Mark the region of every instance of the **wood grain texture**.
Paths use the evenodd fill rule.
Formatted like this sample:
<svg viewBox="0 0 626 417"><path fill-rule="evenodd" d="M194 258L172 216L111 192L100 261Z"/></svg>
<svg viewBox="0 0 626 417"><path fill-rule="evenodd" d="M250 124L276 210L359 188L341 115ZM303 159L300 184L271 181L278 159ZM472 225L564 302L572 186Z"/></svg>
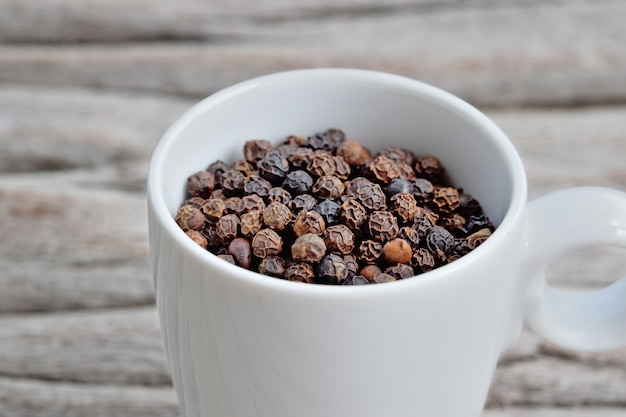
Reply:
<svg viewBox="0 0 626 417"><path fill-rule="evenodd" d="M438 85L478 105L572 105L626 102L626 54L620 53L626 40L626 29L622 23L626 15L626 4L618 0L557 2L508 2L496 5L488 2L481 7L436 7L393 7L377 11L365 6L363 11L345 12L321 9L319 18L302 16L268 19L250 12L224 19L219 12L200 12L196 1L175 10L201 22L188 24L177 12L169 13L161 1L155 12L146 15L143 2L131 2L134 7L118 1L99 4L99 8L87 9L67 7L68 13L59 13L63 8L21 6L26 3L12 0L10 5L24 16L42 20L38 26L19 25L28 34L44 33L39 37L60 40L67 38L62 32L76 26L79 33L88 34L86 27L93 27L93 42L101 35L103 43L52 45L7 45L0 47L0 81L47 85L81 85L130 91L151 91L200 97L235 82L264 73L305 67L342 66L374 69L406 75ZM198 39L191 41L165 42L169 35L149 34L160 28L168 34L175 28L196 28ZM138 31L144 26L153 42L138 42L145 36L129 33L127 27ZM107 32L136 43L112 44ZM22 39L16 34L5 34L8 39Z"/></svg>
<svg viewBox="0 0 626 417"><path fill-rule="evenodd" d="M598 184L626 191L626 25L626 3L620 0L473 1L449 0L319 0L146 1L142 0L50 0L44 1L0 0L0 417L148 417L179 417L181 413L171 383L156 311L148 255L145 186L150 155L161 135L178 116L206 95L235 82L271 72L307 67L340 66L382 70L427 81L457 94L483 110L511 138L527 170L531 200L563 187ZM483 417L626 417L626 349L597 353L573 353L544 342L526 328L518 344L500 358ZM598 289L626 274L626 249L598 247L581 249L559 260L549 268L548 279L557 286Z"/></svg>

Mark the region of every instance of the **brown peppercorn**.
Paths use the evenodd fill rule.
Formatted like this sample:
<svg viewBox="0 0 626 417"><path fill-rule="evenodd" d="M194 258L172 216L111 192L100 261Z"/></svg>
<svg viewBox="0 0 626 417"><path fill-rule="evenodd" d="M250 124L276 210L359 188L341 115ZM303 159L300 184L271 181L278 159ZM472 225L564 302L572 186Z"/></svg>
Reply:
<svg viewBox="0 0 626 417"><path fill-rule="evenodd" d="M334 151L345 139L345 134L341 130L332 128L322 133L318 133L309 137L308 140L308 146L314 149L322 149L330 151Z"/></svg>
<svg viewBox="0 0 626 417"><path fill-rule="evenodd" d="M226 212L226 207L223 200L211 198L206 200L205 201L201 208L202 211L208 220L214 221L220 218Z"/></svg>
<svg viewBox="0 0 626 417"><path fill-rule="evenodd" d="M202 206L206 200L204 198L195 196L197 197L192 197L184 201L182 205L180 206L188 205L201 209Z"/></svg>
<svg viewBox="0 0 626 417"><path fill-rule="evenodd" d="M311 156L306 169L309 173L317 177L321 177L327 175L334 175L336 172L336 165L335 161L331 155L325 154L315 154Z"/></svg>
<svg viewBox="0 0 626 417"><path fill-rule="evenodd" d="M257 174L251 174L245 179L244 186L244 194L255 194L261 197L267 197L272 186L270 182L261 177Z"/></svg>
<svg viewBox="0 0 626 417"><path fill-rule="evenodd" d="M375 240L386 242L396 237L399 231L399 229L396 217L392 213L385 211L375 211L370 215L368 223L368 230L371 237Z"/></svg>
<svg viewBox="0 0 626 417"><path fill-rule="evenodd" d="M263 158L268 151L274 149L273 145L268 140L260 139L255 140L251 140L247 141L244 145L244 156L247 161L252 164L256 165L257 162Z"/></svg>
<svg viewBox="0 0 626 417"><path fill-rule="evenodd" d="M338 284L348 277L348 269L343 258L340 256L332 253L323 257L317 268L317 282L325 284Z"/></svg>
<svg viewBox="0 0 626 417"><path fill-rule="evenodd" d="M236 265L236 262L233 256L232 255L224 254L218 254L217 257L230 263L234 265Z"/></svg>
<svg viewBox="0 0 626 417"><path fill-rule="evenodd" d="M279 231L284 229L289 223L292 217L291 210L285 205L281 203L271 203L263 212L263 220L266 225L271 228Z"/></svg>
<svg viewBox="0 0 626 417"><path fill-rule="evenodd" d="M396 163L407 163L411 166L415 160L415 155L410 150L392 146L384 147L378 151L377 155L383 155L394 161Z"/></svg>
<svg viewBox="0 0 626 417"><path fill-rule="evenodd" d="M462 229L466 222L466 219L458 213L454 213L450 216L442 218L442 225L447 229L457 236L463 233Z"/></svg>
<svg viewBox="0 0 626 417"><path fill-rule="evenodd" d="M472 250L476 248L490 237L492 233L489 228L485 228L478 231L467 237L467 241L468 247Z"/></svg>
<svg viewBox="0 0 626 417"><path fill-rule="evenodd" d="M310 233L306 233L296 239L291 248L291 252L293 260L308 262L319 262L326 253L327 248L324 241L320 236Z"/></svg>
<svg viewBox="0 0 626 417"><path fill-rule="evenodd" d="M232 214L227 214L219 219L216 224L216 233L218 237L222 243L229 243L232 239L236 238L239 232L240 220L236 215Z"/></svg>
<svg viewBox="0 0 626 417"><path fill-rule="evenodd" d="M374 277L373 278L373 283L383 283L396 281L396 278L393 276L383 272L384 273L379 274Z"/></svg>
<svg viewBox="0 0 626 417"><path fill-rule="evenodd" d="M206 171L199 171L188 177L187 183L187 194L193 197L196 196L204 198L208 198L215 187L215 176L213 173Z"/></svg>
<svg viewBox="0 0 626 417"><path fill-rule="evenodd" d="M252 260L251 254L251 250L250 241L244 238L234 238L230 243L228 247L228 254L232 255L235 260L236 264L244 268L249 268Z"/></svg>
<svg viewBox="0 0 626 417"><path fill-rule="evenodd" d="M417 204L415 199L412 194L408 193L399 193L391 197L391 209L404 223L411 222L415 219L417 212Z"/></svg>
<svg viewBox="0 0 626 417"><path fill-rule="evenodd" d="M195 230L190 230L186 231L186 233L194 242L203 248L207 249L208 242L207 240L199 231Z"/></svg>
<svg viewBox="0 0 626 417"><path fill-rule="evenodd" d="M293 227L293 231L296 236L301 236L305 234L312 233L317 235L321 235L324 231L326 227L323 217L318 213L312 210L308 211L302 210L297 216L294 222Z"/></svg>
<svg viewBox="0 0 626 417"><path fill-rule="evenodd" d="M343 256L344 262L345 262L348 269L348 275L351 276L355 275L358 271L359 267L358 261L355 255L353 254L347 254Z"/></svg>
<svg viewBox="0 0 626 417"><path fill-rule="evenodd" d="M355 238L354 233L346 226L341 224L330 226L324 231L323 236L326 246L329 251L337 252L345 255L350 253L353 251L355 243Z"/></svg>
<svg viewBox="0 0 626 417"><path fill-rule="evenodd" d="M279 235L272 229L267 228L259 231L254 237L251 245L253 254L258 258L262 258L279 255L282 251L283 247L283 241L280 235Z"/></svg>
<svg viewBox="0 0 626 417"><path fill-rule="evenodd" d="M294 262L288 266L284 273L284 278L290 281L294 281L306 283L315 283L315 273L313 267L309 264L305 262Z"/></svg>
<svg viewBox="0 0 626 417"><path fill-rule="evenodd" d="M253 166L248 162L244 160L239 160L232 164L230 168L241 172L244 176L248 177L253 174L255 170Z"/></svg>
<svg viewBox="0 0 626 417"><path fill-rule="evenodd" d="M341 284L344 285L360 285L369 284L369 281L364 277L360 275L352 275L354 276L350 276L344 280Z"/></svg>
<svg viewBox="0 0 626 417"><path fill-rule="evenodd" d="M303 169L307 169L307 168L311 161L312 156L316 153L310 148L297 148L292 151L288 157L288 161L295 170Z"/></svg>
<svg viewBox="0 0 626 417"><path fill-rule="evenodd" d="M291 194L283 188L279 187L274 187L269 190L267 197L267 200L270 204L275 202L284 204L289 205L292 200Z"/></svg>
<svg viewBox="0 0 626 417"><path fill-rule="evenodd" d="M411 259L412 255L412 251L411 247L408 242L403 239L397 238L386 242L382 249L382 255L386 262L393 265L398 264L402 264L409 263Z"/></svg>
<svg viewBox="0 0 626 417"><path fill-rule="evenodd" d="M205 170L215 175L215 187L221 186L222 180L222 176L223 172L230 168L227 164L221 160L217 160L209 165Z"/></svg>
<svg viewBox="0 0 626 417"><path fill-rule="evenodd" d="M382 210L386 208L386 197L380 185L370 182L368 183L364 183L355 191L354 196L367 210L372 211Z"/></svg>
<svg viewBox="0 0 626 417"><path fill-rule="evenodd" d="M381 255L382 251L382 243L372 240L365 240L360 243L358 250L358 258L362 261L368 263L372 263L377 261Z"/></svg>
<svg viewBox="0 0 626 417"><path fill-rule="evenodd" d="M333 175L326 175L319 178L312 187L312 191L314 195L320 199L326 199L326 198L335 200L341 197L345 191L345 187L343 183L340 179Z"/></svg>
<svg viewBox="0 0 626 417"><path fill-rule="evenodd" d="M382 273L381 269L376 265L372 264L369 264L362 268L360 272L359 273L360 275L365 277L367 280L371 282L375 276L380 274L381 273Z"/></svg>
<svg viewBox="0 0 626 417"><path fill-rule="evenodd" d="M413 266L415 271L421 273L426 272L432 270L435 266L435 260L430 251L424 248L420 248L415 251L414 252L411 259L410 265Z"/></svg>
<svg viewBox="0 0 626 417"><path fill-rule="evenodd" d="M460 205L460 196L458 190L452 187L436 187L434 193L433 202L441 212L446 214L450 214L456 210Z"/></svg>
<svg viewBox="0 0 626 417"><path fill-rule="evenodd" d="M394 277L398 280L412 277L416 274L413 269L409 264L400 263L393 266L388 267L384 272Z"/></svg>
<svg viewBox="0 0 626 417"><path fill-rule="evenodd" d="M317 200L312 196L308 194L302 194L293 198L290 204L290 208L294 214L297 214L301 211L308 211L313 209L317 205Z"/></svg>
<svg viewBox="0 0 626 417"><path fill-rule="evenodd" d="M342 157L350 166L357 166L369 164L372 159L371 153L356 140L346 140L341 143L337 149L337 155Z"/></svg>
<svg viewBox="0 0 626 417"><path fill-rule="evenodd" d="M383 155L379 155L371 161L368 167L369 171L373 178L380 182L384 184L388 184L392 179L400 177L400 173L396 164L394 161Z"/></svg>
<svg viewBox="0 0 626 417"><path fill-rule="evenodd" d="M406 240L413 249L417 248L420 243L420 237L418 232L414 228L407 226L403 226L405 227L400 228L397 237Z"/></svg>
<svg viewBox="0 0 626 417"><path fill-rule="evenodd" d="M258 272L265 275L282 278L284 274L287 267L287 262L283 258L276 256L268 256L270 257L263 258L259 264L258 268Z"/></svg>
<svg viewBox="0 0 626 417"><path fill-rule="evenodd" d="M258 210L253 210L246 213L242 214L240 220L240 224L241 234L245 237L251 238L255 235L262 229L263 225L263 216L262 211Z"/></svg>
<svg viewBox="0 0 626 417"><path fill-rule="evenodd" d="M237 213L240 215L247 212L254 210L258 210L262 211L266 209L266 206L264 201L260 196L255 194L247 195L242 197L238 204L237 209Z"/></svg>
<svg viewBox="0 0 626 417"><path fill-rule="evenodd" d="M203 213L197 208L193 206L189 205L185 205L180 207L175 217L175 221L183 231L192 230L199 230L204 224L206 219Z"/></svg>
<svg viewBox="0 0 626 417"><path fill-rule="evenodd" d="M372 181L362 176L359 176L345 182L346 190L346 195L350 197L356 198L358 194L356 193L365 186L369 186L373 185Z"/></svg>
<svg viewBox="0 0 626 417"><path fill-rule="evenodd" d="M356 199L351 199L344 202L341 206L341 220L349 227L354 230L360 229L367 219L367 211Z"/></svg>
<svg viewBox="0 0 626 417"><path fill-rule="evenodd" d="M417 158L414 166L416 174L420 177L425 178L436 183L440 183L444 170L440 161L436 157L432 156L425 156Z"/></svg>
<svg viewBox="0 0 626 417"><path fill-rule="evenodd" d="M224 195L230 197L243 195L244 189L244 184L246 177L243 173L237 170L233 169L228 169L222 173L222 187Z"/></svg>
<svg viewBox="0 0 626 417"><path fill-rule="evenodd" d="M217 235L216 225L209 222L206 222L199 231L202 235L207 241L207 249L213 252L218 248L223 247L223 245L220 239Z"/></svg>
<svg viewBox="0 0 626 417"><path fill-rule="evenodd" d="M236 214L238 211L238 207L241 200L241 197L230 197L225 200L224 201L226 212L226 213L231 214Z"/></svg>

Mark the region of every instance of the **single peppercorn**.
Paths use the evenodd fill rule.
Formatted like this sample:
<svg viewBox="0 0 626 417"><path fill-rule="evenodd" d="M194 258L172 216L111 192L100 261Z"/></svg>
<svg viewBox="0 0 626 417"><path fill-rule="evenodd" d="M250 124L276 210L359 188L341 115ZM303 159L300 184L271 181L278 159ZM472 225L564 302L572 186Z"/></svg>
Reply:
<svg viewBox="0 0 626 417"><path fill-rule="evenodd" d="M292 214L290 209L285 205L281 203L271 203L263 212L263 220L265 224L270 228L279 231L283 230L288 224L292 218Z"/></svg>
<svg viewBox="0 0 626 417"><path fill-rule="evenodd" d="M351 276L355 275L358 271L359 267L358 261L355 255L351 253L343 256L344 262L345 262L348 269L348 275Z"/></svg>
<svg viewBox="0 0 626 417"><path fill-rule="evenodd" d="M438 207L439 211L446 214L450 214L454 212L460 205L460 199L458 190L452 187L437 187L434 191L433 199L433 203Z"/></svg>
<svg viewBox="0 0 626 417"><path fill-rule="evenodd" d="M267 197L267 200L270 204L275 202L284 204L289 205L292 200L291 194L286 190L280 187L274 187L269 190Z"/></svg>
<svg viewBox="0 0 626 417"><path fill-rule="evenodd" d="M375 262L380 258L382 251L382 243L372 240L365 240L360 243L358 250L358 258L362 261L367 263L371 263Z"/></svg>
<svg viewBox="0 0 626 417"><path fill-rule="evenodd" d="M362 276L366 278L369 282L373 281L373 278L383 272L381 270L377 265L371 264L368 265L364 266L359 273Z"/></svg>
<svg viewBox="0 0 626 417"><path fill-rule="evenodd" d="M355 191L354 196L367 210L371 211L375 211L382 210L386 208L386 197L380 185L370 182L368 183L364 183Z"/></svg>
<svg viewBox="0 0 626 417"><path fill-rule="evenodd" d="M192 239L193 241L201 247L206 249L208 245L208 241L207 240L199 231L195 230L188 230L187 232L186 230L186 235Z"/></svg>
<svg viewBox="0 0 626 417"><path fill-rule="evenodd" d="M455 241L453 235L443 227L439 226L434 226L426 237L425 241L428 248L437 259L443 262L453 252L455 245Z"/></svg>
<svg viewBox="0 0 626 417"><path fill-rule="evenodd" d="M246 195L241 198L238 204L237 209L237 214L241 215L242 214L254 210L265 211L266 207L264 200L258 195L254 194L249 194L251 195Z"/></svg>
<svg viewBox="0 0 626 417"><path fill-rule="evenodd" d="M383 155L379 155L371 161L368 167L371 175L374 179L384 184L388 184L392 179L401 177L397 166L395 162L387 157Z"/></svg>
<svg viewBox="0 0 626 417"><path fill-rule="evenodd" d="M244 147L244 156L246 160L250 163L255 165L260 160L266 155L266 153L274 148L270 141L262 139L255 140L250 140L245 142Z"/></svg>
<svg viewBox="0 0 626 417"><path fill-rule="evenodd" d="M202 205L201 210L208 220L214 221L220 218L226 212L226 207L223 200L217 199L211 198L213 199L206 199Z"/></svg>
<svg viewBox="0 0 626 417"><path fill-rule="evenodd" d="M313 150L309 148L304 148L300 147L302 148L297 148L291 151L290 155L287 157L290 164L295 170L307 169L311 161L312 156L315 154Z"/></svg>
<svg viewBox="0 0 626 417"><path fill-rule="evenodd" d="M399 238L394 239L389 241L384 244L382 250L382 255L385 261L391 265L400 264L404 264L410 262L412 255L412 251L411 247L409 243L403 239Z"/></svg>
<svg viewBox="0 0 626 417"><path fill-rule="evenodd" d="M262 259L258 267L258 272L265 275L282 278L284 276L287 266L287 262L282 258L278 256L269 256Z"/></svg>
<svg viewBox="0 0 626 417"><path fill-rule="evenodd" d="M239 160L232 164L230 168L241 172L244 176L248 177L254 173L255 171L254 166L252 165L248 162L244 160Z"/></svg>
<svg viewBox="0 0 626 417"><path fill-rule="evenodd" d="M228 254L218 254L217 257L225 261L234 265L237 265L235 260L233 256Z"/></svg>
<svg viewBox="0 0 626 417"><path fill-rule="evenodd" d="M240 227L241 235L245 237L251 238L259 232L263 227L263 212L259 210L252 210L241 215L240 220Z"/></svg>
<svg viewBox="0 0 626 417"><path fill-rule="evenodd" d="M317 268L317 278L318 282L326 284L338 284L348 277L348 269L343 258L335 254L331 253L322 258Z"/></svg>
<svg viewBox="0 0 626 417"><path fill-rule="evenodd" d="M337 202L327 199L317 205L314 210L321 215L325 222L327 226L328 226L340 223L341 208Z"/></svg>
<svg viewBox="0 0 626 417"><path fill-rule="evenodd" d="M241 201L241 197L230 197L225 200L224 201L226 212L226 213L230 214L234 214L238 213L238 209L240 201Z"/></svg>
<svg viewBox="0 0 626 417"><path fill-rule="evenodd" d="M209 165L206 169L207 172L214 174L215 180L215 187L221 186L222 182L222 176L223 172L230 168L224 161L218 160Z"/></svg>
<svg viewBox="0 0 626 417"><path fill-rule="evenodd" d="M215 175L207 171L199 171L188 177L187 184L187 194L193 197L195 196L204 198L208 198L215 187Z"/></svg>
<svg viewBox="0 0 626 417"><path fill-rule="evenodd" d="M413 269L410 265L403 263L399 263L389 267L383 272L392 276L398 280L412 277L416 274Z"/></svg>
<svg viewBox="0 0 626 417"><path fill-rule="evenodd" d="M230 197L243 195L244 191L244 184L246 177L242 172L234 169L227 169L222 174L222 188L224 195Z"/></svg>
<svg viewBox="0 0 626 417"><path fill-rule="evenodd" d="M323 237L328 250L340 253L344 255L351 253L353 251L355 243L355 237L353 232L346 226L342 224L330 226L323 232Z"/></svg>
<svg viewBox="0 0 626 417"><path fill-rule="evenodd" d="M288 173L282 185L283 188L293 195L306 194L310 192L313 185L313 179L309 173L303 170L296 170Z"/></svg>
<svg viewBox="0 0 626 417"><path fill-rule="evenodd" d="M490 237L492 233L489 228L485 228L478 231L467 237L466 242L471 251L477 247Z"/></svg>
<svg viewBox="0 0 626 417"><path fill-rule="evenodd" d="M463 226L461 230L465 235L469 235L478 231L484 228L488 228L493 230L493 226L487 217L483 215L476 216L470 216L469 218Z"/></svg>
<svg viewBox="0 0 626 417"><path fill-rule="evenodd" d="M254 255L259 258L264 258L270 256L275 256L281 254L283 247L283 240L273 229L266 228L259 231L253 238L251 247Z"/></svg>
<svg viewBox="0 0 626 417"><path fill-rule="evenodd" d="M412 222L415 218L417 213L417 204L415 199L412 194L408 193L398 193L393 196L390 201L391 205L391 209L396 216L404 223Z"/></svg>
<svg viewBox="0 0 626 417"><path fill-rule="evenodd" d="M418 205L423 205L428 203L432 201L434 190L434 186L429 180L422 178L417 178L414 182L413 191L413 195Z"/></svg>
<svg viewBox="0 0 626 417"><path fill-rule="evenodd" d="M307 165L307 172L316 177L321 177L327 175L334 175L336 172L336 162L332 155L326 154L315 154L310 157L309 163Z"/></svg>
<svg viewBox="0 0 626 417"><path fill-rule="evenodd" d="M246 178L244 184L244 194L254 194L258 195L262 197L267 197L272 186L270 182L261 177L257 174L252 174Z"/></svg>
<svg viewBox="0 0 626 417"><path fill-rule="evenodd" d="M341 143L338 147L336 152L338 156L341 156L351 167L369 164L372 159L370 152L357 141L348 139Z"/></svg>
<svg viewBox="0 0 626 417"><path fill-rule="evenodd" d="M313 135L308 138L308 146L314 149L322 149L330 151L336 150L339 145L345 140L345 134L341 130L337 129L330 129L322 133L318 133Z"/></svg>
<svg viewBox="0 0 626 417"><path fill-rule="evenodd" d="M315 272L312 265L305 262L295 262L290 264L287 268L284 273L284 278L290 281L293 281L307 283L315 283Z"/></svg>
<svg viewBox="0 0 626 417"><path fill-rule="evenodd" d="M392 213L385 211L375 211L370 216L368 222L368 230L371 237L375 240L386 242L396 237L399 231L398 223L396 218Z"/></svg>
<svg viewBox="0 0 626 417"><path fill-rule="evenodd" d="M418 157L415 163L414 167L415 171L418 176L438 183L441 182L441 179L444 172L443 166L442 166L440 161L434 156L425 156L421 157Z"/></svg>
<svg viewBox="0 0 626 417"><path fill-rule="evenodd" d="M383 272L384 273L379 274L374 277L373 278L373 283L381 283L397 281L395 280L397 279L393 276Z"/></svg>
<svg viewBox="0 0 626 417"><path fill-rule="evenodd" d="M387 196L391 197L397 194L402 193L413 193L414 186L412 182L405 178L393 178L389 183L386 190Z"/></svg>
<svg viewBox="0 0 626 417"><path fill-rule="evenodd" d="M293 226L293 231L296 236L301 236L308 233L319 235L323 233L326 227L325 221L321 215L315 211L305 211L300 211L295 220Z"/></svg>
<svg viewBox="0 0 626 417"><path fill-rule="evenodd" d="M184 205L179 208L175 217L175 220L179 227L185 231L190 230L197 230L201 228L206 220L204 214L197 208L193 206L189 205Z"/></svg>
<svg viewBox="0 0 626 417"><path fill-rule="evenodd" d="M228 243L235 238L236 238L239 232L240 220L236 215L232 214L227 214L219 219L216 224L216 233L218 237L222 243Z"/></svg>
<svg viewBox="0 0 626 417"><path fill-rule="evenodd" d="M362 225L366 222L367 218L367 210L356 200L352 199L344 202L341 206L341 221L349 227L354 230L360 229Z"/></svg>
<svg viewBox="0 0 626 417"><path fill-rule="evenodd" d="M257 162L257 166L260 176L266 179L273 184L281 184L289 170L289 163L285 157L277 150L270 150Z"/></svg>
<svg viewBox="0 0 626 417"><path fill-rule="evenodd" d="M303 210L306 211L312 210L317 204L317 200L312 196L308 194L302 194L295 197L290 203L290 207L293 213L296 214Z"/></svg>
<svg viewBox="0 0 626 417"><path fill-rule="evenodd" d="M412 249L419 247L420 243L420 237L418 231L413 228L408 226L400 227L397 237L403 239L408 242Z"/></svg>
<svg viewBox="0 0 626 417"><path fill-rule="evenodd" d="M291 248L291 252L293 260L308 262L319 262L326 253L327 248L323 239L319 236L311 233L307 233L297 238Z"/></svg>
<svg viewBox="0 0 626 417"><path fill-rule="evenodd" d="M410 165L414 163L415 159L415 155L410 150L392 146L387 147L383 147L378 151L377 155L383 155L392 160L396 163L406 163Z"/></svg>
<svg viewBox="0 0 626 417"><path fill-rule="evenodd" d="M326 199L326 198L335 200L341 197L345 191L345 187L343 183L340 179L333 175L326 175L319 178L313 186L312 191L314 195L321 199Z"/></svg>
<svg viewBox="0 0 626 417"><path fill-rule="evenodd" d="M251 249L250 240L243 238L234 238L230 243L228 247L228 254L232 255L235 260L236 264L244 268L249 269L252 260L251 253Z"/></svg>
<svg viewBox="0 0 626 417"><path fill-rule="evenodd" d="M344 280L341 284L344 285L362 285L369 284L369 281L364 277L360 275L353 275L355 276L350 276Z"/></svg>
<svg viewBox="0 0 626 417"><path fill-rule="evenodd" d="M435 260L432 254L425 248L420 248L414 252L411 259L410 264L414 269L417 272L423 273L434 269L435 265Z"/></svg>

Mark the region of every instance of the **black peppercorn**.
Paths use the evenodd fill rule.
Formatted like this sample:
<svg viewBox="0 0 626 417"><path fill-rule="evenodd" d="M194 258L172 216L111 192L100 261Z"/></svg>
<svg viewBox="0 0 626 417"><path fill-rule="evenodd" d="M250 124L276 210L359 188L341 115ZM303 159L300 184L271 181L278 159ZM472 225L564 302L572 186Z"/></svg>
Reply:
<svg viewBox="0 0 626 417"><path fill-rule="evenodd" d="M340 179L333 175L326 175L319 178L313 186L312 191L314 195L321 199L326 199L326 198L335 200L341 197L345 190L345 187L343 183Z"/></svg>
<svg viewBox="0 0 626 417"><path fill-rule="evenodd" d="M264 156L264 157L257 162L257 166L260 176L268 180L273 184L281 184L289 170L289 163L285 157L277 150L269 150Z"/></svg>
<svg viewBox="0 0 626 417"><path fill-rule="evenodd" d="M263 221L268 227L278 231L285 229L292 217L292 214L289 208L285 205L281 203L271 203L263 212Z"/></svg>
<svg viewBox="0 0 626 417"><path fill-rule="evenodd" d="M317 276L318 282L326 284L338 284L348 277L348 268L343 258L335 254L332 253L325 256L320 262L317 269Z"/></svg>
<svg viewBox="0 0 626 417"><path fill-rule="evenodd" d="M302 194L293 198L290 204L290 207L293 213L296 214L303 210L308 211L313 209L317 205L317 200L312 196L308 194Z"/></svg>
<svg viewBox="0 0 626 417"><path fill-rule="evenodd" d="M192 197L196 196L204 198L209 198L215 186L215 176L213 173L206 171L199 171L189 177L187 183L187 194Z"/></svg>
<svg viewBox="0 0 626 417"><path fill-rule="evenodd" d="M247 141L244 145L244 156L247 161L252 164L256 164L261 159L265 156L268 151L274 149L273 145L267 140L260 139L258 140L253 140Z"/></svg>
<svg viewBox="0 0 626 417"><path fill-rule="evenodd" d="M268 196L269 192L273 185L268 181L261 177L257 174L252 174L246 178L244 184L244 194L255 194L264 197Z"/></svg>
<svg viewBox="0 0 626 417"><path fill-rule="evenodd" d="M219 219L216 224L216 233L222 243L228 243L235 238L236 238L239 232L240 219L236 215L232 214L227 214Z"/></svg>
<svg viewBox="0 0 626 417"><path fill-rule="evenodd" d="M283 258L276 256L269 256L262 259L258 267L258 272L262 274L281 278L284 276L287 266L287 262Z"/></svg>
<svg viewBox="0 0 626 417"><path fill-rule="evenodd" d="M175 217L175 220L179 227L185 231L190 230L196 230L200 229L203 225L206 219L203 213L197 208L193 206L189 205L185 205L180 207Z"/></svg>
<svg viewBox="0 0 626 417"><path fill-rule="evenodd" d="M291 193L293 195L305 194L310 192L313 185L313 178L306 171L300 170L296 170L288 173L282 185L284 189Z"/></svg>
<svg viewBox="0 0 626 417"><path fill-rule="evenodd" d="M308 233L312 233L318 235L322 234L326 227L325 221L321 215L315 211L309 211L301 210L295 220L293 226L293 231L296 236L301 236Z"/></svg>
<svg viewBox="0 0 626 417"><path fill-rule="evenodd" d="M321 215L325 222L327 226L337 224L340 222L341 208L338 203L331 200L326 199L317 205L314 210Z"/></svg>
<svg viewBox="0 0 626 417"><path fill-rule="evenodd" d="M353 232L345 225L339 224L340 225L329 226L322 234L328 250L340 253L344 255L351 253L353 251L355 243L355 237Z"/></svg>
<svg viewBox="0 0 626 417"><path fill-rule="evenodd" d="M259 231L253 238L251 247L254 255L259 258L264 258L270 256L275 256L281 254L283 247L283 240L274 230L267 228Z"/></svg>
<svg viewBox="0 0 626 417"><path fill-rule="evenodd" d="M315 283L315 273L312 265L305 262L294 262L288 266L284 273L284 278L290 281L294 281L306 283Z"/></svg>
<svg viewBox="0 0 626 417"><path fill-rule="evenodd" d="M291 253L294 260L308 262L319 262L326 253L326 246L324 240L318 235L307 233L297 238L291 248Z"/></svg>
<svg viewBox="0 0 626 417"><path fill-rule="evenodd" d="M382 242L386 242L396 237L399 231L398 223L396 218L392 213L385 211L375 211L370 216L368 222L368 230L371 238Z"/></svg>

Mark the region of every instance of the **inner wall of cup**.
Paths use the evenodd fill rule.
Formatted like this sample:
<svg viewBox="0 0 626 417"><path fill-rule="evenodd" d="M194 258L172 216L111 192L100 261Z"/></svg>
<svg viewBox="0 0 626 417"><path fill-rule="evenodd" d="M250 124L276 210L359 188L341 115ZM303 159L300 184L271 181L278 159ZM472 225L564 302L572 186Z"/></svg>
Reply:
<svg viewBox="0 0 626 417"><path fill-rule="evenodd" d="M210 97L188 112L174 129L168 133L169 145L162 169L162 189L168 211L174 215L185 197L184 188L188 176L217 160L230 163L243 158L243 145L247 139L267 139L277 144L289 134L307 136L332 127L342 129L348 137L360 141L373 152L385 146L396 146L412 150L417 155L433 155L441 160L453 185L462 188L480 201L486 213L497 226L501 222L511 203L516 186L523 174L521 166L513 166L511 160L512 146L486 119L472 108L440 91L420 84L406 81L391 83L387 80L377 82L369 77L295 77L275 77L266 82L248 83Z"/></svg>

